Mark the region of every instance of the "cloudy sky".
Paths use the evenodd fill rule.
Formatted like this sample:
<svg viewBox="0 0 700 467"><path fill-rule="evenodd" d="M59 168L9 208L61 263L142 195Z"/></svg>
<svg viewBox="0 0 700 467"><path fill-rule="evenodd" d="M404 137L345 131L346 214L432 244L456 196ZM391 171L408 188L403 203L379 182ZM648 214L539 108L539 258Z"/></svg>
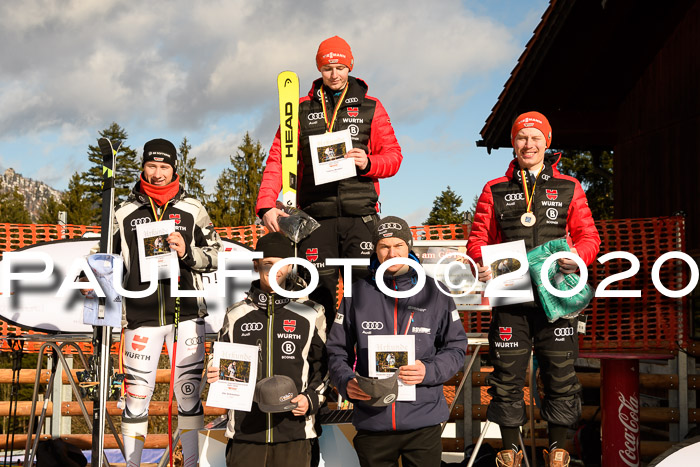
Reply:
<svg viewBox="0 0 700 467"><path fill-rule="evenodd" d="M178 145L185 135L191 142L200 167L205 168L205 186L212 187L247 130L268 150L278 123L276 75L285 69L298 72L303 94L318 75L314 56L321 40L338 34L350 43L356 61L352 74L367 81L370 94L381 99L390 116L405 158L397 176L381 182L383 214L405 216L412 226L424 222L436 196L449 185L463 198L467 209L486 181L502 174L511 156L508 150L494 151L490 156L475 144L482 126L547 5L547 0L440 0L432 3L419 0L355 0L351 2L299 0L137 1L127 0L27 0L0 4L0 169L11 167L24 176L41 180L58 189L66 189L71 173L88 169L87 148L113 120L129 133L127 144L140 150L146 140L163 136Z"/></svg>

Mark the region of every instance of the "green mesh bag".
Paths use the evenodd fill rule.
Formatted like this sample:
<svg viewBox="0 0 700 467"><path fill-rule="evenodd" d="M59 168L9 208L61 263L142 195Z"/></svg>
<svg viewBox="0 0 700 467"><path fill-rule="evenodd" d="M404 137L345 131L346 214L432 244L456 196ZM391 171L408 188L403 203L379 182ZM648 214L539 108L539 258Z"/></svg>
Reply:
<svg viewBox="0 0 700 467"><path fill-rule="evenodd" d="M573 318L586 308L595 293L588 284L578 293L571 297L564 298L554 296L547 291L542 283L541 276L542 267L546 259L553 254L562 251L571 251L565 239L557 239L545 243L533 249L527 253L530 274L545 312L549 321L553 322L561 318ZM578 274L560 274L558 262L554 261L547 272L550 284L556 289L563 291L570 291L578 285L580 278Z"/></svg>

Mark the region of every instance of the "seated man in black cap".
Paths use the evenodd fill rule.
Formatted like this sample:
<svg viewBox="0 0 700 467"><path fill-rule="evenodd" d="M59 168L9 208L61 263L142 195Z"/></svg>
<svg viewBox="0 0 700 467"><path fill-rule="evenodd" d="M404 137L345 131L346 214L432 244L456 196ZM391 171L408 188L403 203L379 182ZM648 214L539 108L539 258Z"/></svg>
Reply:
<svg viewBox="0 0 700 467"><path fill-rule="evenodd" d="M343 299L327 344L331 379L342 395L354 402L353 426L358 430L353 442L361 465L398 465L399 456L404 466L439 466L441 461L441 422L448 420L449 412L442 385L463 367L467 344L467 339L453 299L442 293L430 278L417 294L408 298L393 298L384 294L376 285L381 280L390 290L407 291L416 286L417 272L407 265L399 264L389 266L381 278L376 273L380 264L397 257L419 261L411 251L412 237L409 227L404 220L396 217L386 217L378 222L373 241L375 252L372 256L370 268L372 276L354 283L352 287L352 296ZM400 366L395 375L406 385L416 385L415 401L397 401L397 389L391 380L373 380L369 378L368 337L372 335L392 335L412 333L415 337L415 363Z"/></svg>
<svg viewBox="0 0 700 467"><path fill-rule="evenodd" d="M254 260L254 267L261 279L253 282L246 299L229 307L218 337L218 341L254 345L260 347L256 392L250 412L230 410L226 434L230 438L226 451L226 466L262 467L267 466L309 466L311 458L311 440L318 436L315 427L315 415L324 400L322 393L327 379L327 357L325 347L325 320L323 307L314 302L302 299L293 300L274 293L270 284L269 272L273 265L284 258L294 257L293 245L282 234L275 232L260 238L255 250L263 253L263 258ZM305 287L304 282L291 272L291 264L281 268L274 279L284 290L299 290ZM219 368L209 367L207 375L208 382L212 383L219 379ZM277 399L278 404L271 403L278 388L282 392ZM294 344L282 346L286 341Z"/></svg>

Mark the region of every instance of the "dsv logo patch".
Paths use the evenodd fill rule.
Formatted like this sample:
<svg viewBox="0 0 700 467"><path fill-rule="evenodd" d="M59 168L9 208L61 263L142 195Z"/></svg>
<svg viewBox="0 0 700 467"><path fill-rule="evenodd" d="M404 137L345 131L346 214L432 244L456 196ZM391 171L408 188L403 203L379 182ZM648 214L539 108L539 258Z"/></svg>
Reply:
<svg viewBox="0 0 700 467"><path fill-rule="evenodd" d="M363 330L380 330L384 328L384 324L381 322L369 322L365 321L363 322L362 322L361 326Z"/></svg>
<svg viewBox="0 0 700 467"><path fill-rule="evenodd" d="M245 323L241 325L241 331L246 332L257 331L261 331L263 328L263 324L259 322L256 322L252 323Z"/></svg>

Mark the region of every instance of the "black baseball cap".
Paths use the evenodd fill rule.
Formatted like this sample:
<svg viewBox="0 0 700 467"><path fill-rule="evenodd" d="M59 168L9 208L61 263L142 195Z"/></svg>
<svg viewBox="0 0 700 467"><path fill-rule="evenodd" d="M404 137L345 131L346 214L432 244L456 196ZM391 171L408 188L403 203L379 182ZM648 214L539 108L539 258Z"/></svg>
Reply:
<svg viewBox="0 0 700 467"><path fill-rule="evenodd" d="M356 372L356 377L359 387L373 399L368 400L357 401L375 407L380 407L387 406L396 401L398 394L398 372L394 372L392 376L385 378L376 378L360 376Z"/></svg>
<svg viewBox="0 0 700 467"><path fill-rule="evenodd" d="M261 380L256 384L253 401L257 403L261 411L268 413L275 413L291 411L299 405L290 401L299 395L294 381L290 377L283 375L275 375Z"/></svg>

